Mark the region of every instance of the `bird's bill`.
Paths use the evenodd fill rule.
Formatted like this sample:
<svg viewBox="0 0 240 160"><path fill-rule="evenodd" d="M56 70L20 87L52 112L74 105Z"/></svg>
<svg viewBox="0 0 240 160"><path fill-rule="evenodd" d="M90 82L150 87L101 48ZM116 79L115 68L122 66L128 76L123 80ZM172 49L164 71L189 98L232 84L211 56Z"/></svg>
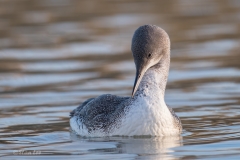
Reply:
<svg viewBox="0 0 240 160"><path fill-rule="evenodd" d="M145 68L139 68L141 69L137 69L135 79L133 88L132 93L132 97L133 97L137 90L141 81L144 74L145 74L146 70Z"/></svg>

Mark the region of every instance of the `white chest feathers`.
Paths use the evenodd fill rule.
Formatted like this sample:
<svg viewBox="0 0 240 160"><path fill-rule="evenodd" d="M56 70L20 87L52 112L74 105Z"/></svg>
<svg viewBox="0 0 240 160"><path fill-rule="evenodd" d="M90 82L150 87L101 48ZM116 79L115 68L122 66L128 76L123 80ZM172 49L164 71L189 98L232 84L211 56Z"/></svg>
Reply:
<svg viewBox="0 0 240 160"><path fill-rule="evenodd" d="M126 114L122 119L118 129L116 129L111 135L129 135L127 136L140 135L162 136L169 135L175 135L180 133L179 129L176 125L173 116L166 105L164 99L164 92L161 85L157 81L160 79L164 79L159 77L160 75L155 72L151 72L151 69L143 78L138 90L134 101Z"/></svg>

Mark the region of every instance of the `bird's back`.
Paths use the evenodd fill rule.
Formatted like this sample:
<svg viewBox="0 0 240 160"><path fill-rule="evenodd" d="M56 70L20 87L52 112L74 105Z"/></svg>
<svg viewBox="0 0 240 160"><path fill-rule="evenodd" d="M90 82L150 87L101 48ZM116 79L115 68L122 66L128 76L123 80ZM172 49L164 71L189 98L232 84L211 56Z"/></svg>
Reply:
<svg viewBox="0 0 240 160"><path fill-rule="evenodd" d="M102 132L106 134L111 131L111 129L117 125L118 120L124 115L125 111L124 111L128 105L125 104L131 99L128 97L122 97L109 94L105 94L98 97L89 99L84 102L70 113L71 119L72 119L77 122L71 123L79 125L78 129L81 130L87 129L87 133L91 134L91 132L98 131ZM76 128L75 127L71 125L72 128Z"/></svg>

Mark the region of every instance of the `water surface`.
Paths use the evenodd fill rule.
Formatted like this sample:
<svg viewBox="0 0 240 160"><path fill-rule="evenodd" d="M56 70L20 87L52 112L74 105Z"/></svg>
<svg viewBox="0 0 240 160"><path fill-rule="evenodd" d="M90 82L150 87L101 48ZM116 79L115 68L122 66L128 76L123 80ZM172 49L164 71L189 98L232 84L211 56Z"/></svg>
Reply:
<svg viewBox="0 0 240 160"><path fill-rule="evenodd" d="M240 53L240 2L236 0L223 1L219 0L200 1L184 0L173 0L162 2L155 1L145 2L128 0L124 1L110 1L44 0L9 0L0 2L0 142L0 159L43 159L47 158L56 159L151 159L155 160L162 159L240 159L240 115L239 111L240 103L239 99L240 91ZM134 79L135 69L130 50L131 38L135 29L144 24L149 23L159 25L168 32L172 43L171 50L171 66L165 99L167 104L171 106L181 119L184 130L182 135L175 137L124 137L84 138L76 135L69 130L69 112L75 108L82 102L88 98L107 93L125 96L130 96Z"/></svg>

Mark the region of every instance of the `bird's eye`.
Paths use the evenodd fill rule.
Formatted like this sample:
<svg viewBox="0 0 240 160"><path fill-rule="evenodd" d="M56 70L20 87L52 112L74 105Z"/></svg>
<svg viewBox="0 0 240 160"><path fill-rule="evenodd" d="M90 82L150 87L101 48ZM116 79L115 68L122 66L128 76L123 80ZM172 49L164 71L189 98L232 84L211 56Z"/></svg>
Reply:
<svg viewBox="0 0 240 160"><path fill-rule="evenodd" d="M148 58L151 57L151 54L148 54Z"/></svg>

